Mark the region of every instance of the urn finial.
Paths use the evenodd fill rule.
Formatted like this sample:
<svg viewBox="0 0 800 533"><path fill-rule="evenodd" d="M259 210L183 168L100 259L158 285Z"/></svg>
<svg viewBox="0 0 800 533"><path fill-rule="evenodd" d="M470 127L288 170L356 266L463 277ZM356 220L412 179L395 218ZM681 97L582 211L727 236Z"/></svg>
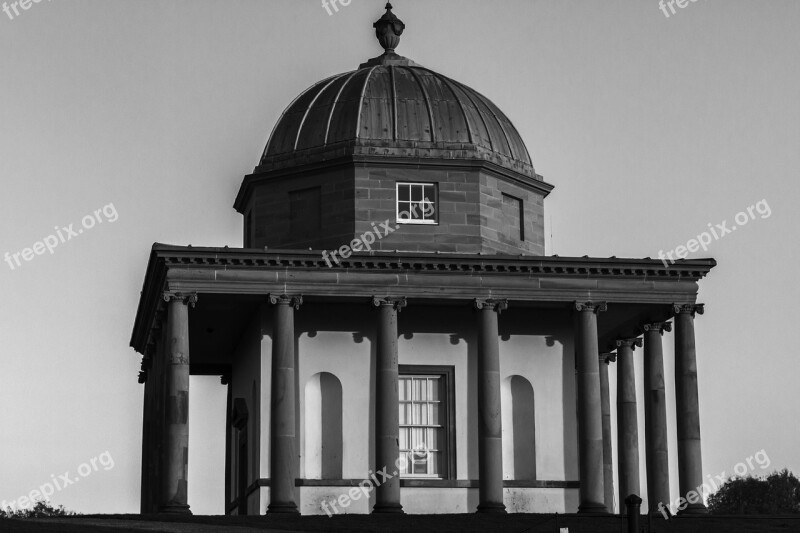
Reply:
<svg viewBox="0 0 800 533"><path fill-rule="evenodd" d="M394 53L395 49L398 45L402 34L405 28L405 24L392 12L392 6L390 2L386 3L386 13L377 21L372 25L376 30L376 35L381 45L384 49L386 53Z"/></svg>

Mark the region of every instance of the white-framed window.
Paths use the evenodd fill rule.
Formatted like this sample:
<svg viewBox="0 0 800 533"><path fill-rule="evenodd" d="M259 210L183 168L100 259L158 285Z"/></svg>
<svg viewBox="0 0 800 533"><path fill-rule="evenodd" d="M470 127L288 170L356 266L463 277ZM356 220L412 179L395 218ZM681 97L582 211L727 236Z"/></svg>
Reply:
<svg viewBox="0 0 800 533"><path fill-rule="evenodd" d="M437 224L437 205L436 184L432 183L396 183L396 190L397 207L396 212L396 222L400 224Z"/></svg>
<svg viewBox="0 0 800 533"><path fill-rule="evenodd" d="M442 375L401 375L399 379L400 421L399 427L400 433L400 459L399 463L401 477L443 478L447 473L442 461L443 453L447 446L446 425L446 409Z"/></svg>

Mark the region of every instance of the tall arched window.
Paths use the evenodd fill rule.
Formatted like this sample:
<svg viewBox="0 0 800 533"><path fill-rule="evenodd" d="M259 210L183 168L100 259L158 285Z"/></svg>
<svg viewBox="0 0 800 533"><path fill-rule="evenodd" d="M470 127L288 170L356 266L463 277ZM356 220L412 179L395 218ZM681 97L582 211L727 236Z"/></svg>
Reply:
<svg viewBox="0 0 800 533"><path fill-rule="evenodd" d="M343 458L342 415L342 387L338 377L323 371L311 377L305 386L305 477L309 479L341 479Z"/></svg>
<svg viewBox="0 0 800 533"><path fill-rule="evenodd" d="M504 474L505 479L526 480L536 480L535 410L534 393L531 383L522 376L515 375L507 378L503 381L502 392L503 452Z"/></svg>

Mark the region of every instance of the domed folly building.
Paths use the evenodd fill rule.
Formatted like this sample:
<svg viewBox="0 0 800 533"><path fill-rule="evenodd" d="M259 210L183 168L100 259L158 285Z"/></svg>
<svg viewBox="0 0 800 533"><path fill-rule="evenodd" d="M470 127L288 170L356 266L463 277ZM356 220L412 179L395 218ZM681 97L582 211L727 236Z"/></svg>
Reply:
<svg viewBox="0 0 800 533"><path fill-rule="evenodd" d="M233 514L286 513L453 512L611 512L627 494L640 494L640 461L645 466L650 511L670 500L662 335L674 326L680 496L702 484L694 324L698 283L716 263L712 260L682 260L668 267L659 260L544 256L543 201L554 187L535 172L527 147L509 118L480 92L394 53L404 26L389 6L374 28L385 52L351 72L326 78L300 94L282 114L253 173L245 177L234 204L244 221L244 248L153 245L130 344L143 356L144 411L141 512L190 512L187 499L189 375L220 375L228 391L226 435L226 512ZM618 456L612 458L608 369L617 371ZM636 387L644 387L645 451L639 460ZM634 364L644 364L645 383L636 384ZM690 505L686 512L705 512L701 502ZM614 468L618 468L619 488L612 484Z"/></svg>

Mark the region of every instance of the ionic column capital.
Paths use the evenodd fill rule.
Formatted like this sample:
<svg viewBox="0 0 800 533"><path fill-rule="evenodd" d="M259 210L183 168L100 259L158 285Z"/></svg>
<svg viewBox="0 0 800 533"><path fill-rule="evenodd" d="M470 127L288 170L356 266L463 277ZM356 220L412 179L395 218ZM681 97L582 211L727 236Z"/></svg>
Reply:
<svg viewBox="0 0 800 533"><path fill-rule="evenodd" d="M605 364L608 365L612 362L616 362L617 357L617 353L600 353L599 358L600 362Z"/></svg>
<svg viewBox="0 0 800 533"><path fill-rule="evenodd" d="M299 310L303 303L303 299L302 295L295 295L293 296L285 294L279 295L273 294L269 294L268 297L270 304L275 305L285 305L290 306L295 308L295 310Z"/></svg>
<svg viewBox="0 0 800 533"><path fill-rule="evenodd" d="M508 309L508 299L481 299L477 298L473 300L473 305L475 309L480 310L486 309L495 311L499 314L504 310Z"/></svg>
<svg viewBox="0 0 800 533"><path fill-rule="evenodd" d="M696 314L704 314L704 304L673 304L673 315L686 314L690 314L694 318Z"/></svg>
<svg viewBox="0 0 800 533"><path fill-rule="evenodd" d="M666 321L664 322L656 322L644 324L641 327L642 331L645 332L655 331L656 332L663 336L664 331L670 332L672 330L672 326L671 322Z"/></svg>
<svg viewBox="0 0 800 533"><path fill-rule="evenodd" d="M186 305L190 305L194 308L198 300L197 293L192 293L188 294L177 292L165 291L162 296L164 302L170 303L171 302L178 301Z"/></svg>
<svg viewBox="0 0 800 533"><path fill-rule="evenodd" d="M607 302L576 301L575 300L574 305L576 311L581 312L585 311L592 312L596 314L607 311Z"/></svg>
<svg viewBox="0 0 800 533"><path fill-rule="evenodd" d="M642 347L643 343L642 339L638 337L634 338L618 339L615 343L618 348L625 347L630 347L632 351L637 347Z"/></svg>
<svg viewBox="0 0 800 533"><path fill-rule="evenodd" d="M373 296L372 301L373 306L376 307L391 306L395 310L399 312L402 308L407 306L407 301L406 297L383 297Z"/></svg>

